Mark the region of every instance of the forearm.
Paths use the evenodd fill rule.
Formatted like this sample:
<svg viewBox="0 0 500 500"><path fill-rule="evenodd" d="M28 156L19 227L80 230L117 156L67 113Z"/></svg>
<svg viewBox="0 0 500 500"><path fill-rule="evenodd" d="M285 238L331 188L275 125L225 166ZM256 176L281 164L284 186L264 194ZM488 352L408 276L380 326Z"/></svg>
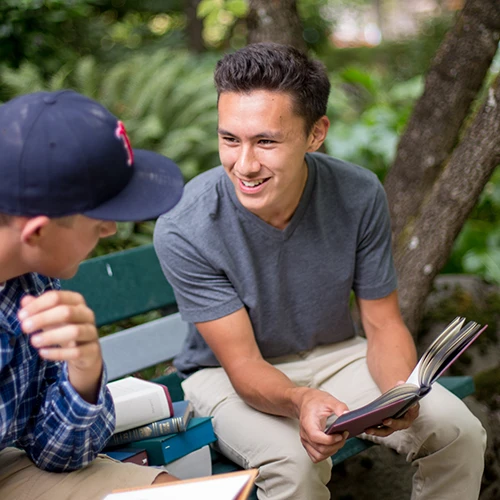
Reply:
<svg viewBox="0 0 500 500"><path fill-rule="evenodd" d="M29 455L37 466L45 470L56 471L66 471L78 469L90 463L102 449L114 430L115 418L113 404L109 393L103 383L99 388L96 405L85 402L75 391L65 373L61 373L60 379L48 385L41 408L32 426L30 425L18 443Z"/></svg>
<svg viewBox="0 0 500 500"><path fill-rule="evenodd" d="M416 364L417 360L415 345L411 336L404 324L392 325L391 330L372 335L369 339L368 346L367 363L372 376L382 392L384 392L395 385L398 381L403 381L407 379Z"/></svg>
<svg viewBox="0 0 500 500"><path fill-rule="evenodd" d="M91 404L95 404L97 402L101 385L101 380L103 372L103 363L101 357L100 361L91 366L90 369L82 370L68 363L68 377L71 384L75 390L81 397L82 399Z"/></svg>
<svg viewBox="0 0 500 500"><path fill-rule="evenodd" d="M235 390L247 404L260 411L271 414L292 418L298 418L303 397L306 392L311 390L306 387L297 387L287 376L264 360L247 360L232 367L228 374Z"/></svg>

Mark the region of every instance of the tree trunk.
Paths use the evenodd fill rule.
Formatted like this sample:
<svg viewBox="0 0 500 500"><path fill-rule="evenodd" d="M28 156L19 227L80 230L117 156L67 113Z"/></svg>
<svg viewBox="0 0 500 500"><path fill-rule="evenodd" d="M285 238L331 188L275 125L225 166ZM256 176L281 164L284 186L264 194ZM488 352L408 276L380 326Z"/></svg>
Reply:
<svg viewBox="0 0 500 500"><path fill-rule="evenodd" d="M448 259L454 240L476 202L494 168L499 162L500 101L498 79L490 89L485 103L469 128L464 132L464 121L470 112L471 105L482 86L500 39L500 2L496 0L468 0L455 26L446 37L428 73L423 94L417 103L407 128L400 141L394 165L388 173L385 182L392 218L395 262L399 277L400 304L404 318L411 331L416 333L421 317L423 305L434 278Z"/></svg>
<svg viewBox="0 0 500 500"><path fill-rule="evenodd" d="M249 10L247 18L248 36L248 43L269 42L273 42L291 45L303 51L307 50L303 35L303 28L297 10L296 0L249 0Z"/></svg>
<svg viewBox="0 0 500 500"><path fill-rule="evenodd" d="M385 180L385 186L390 201L393 230L396 246L407 243L412 235L412 221L422 205L444 165L446 159L457 142L463 122L470 110L471 104L481 87L499 43L500 35L500 2L496 0L468 0L454 27L449 33L439 49L426 78L424 93L417 103L406 130L399 143L395 161Z"/></svg>
<svg viewBox="0 0 500 500"><path fill-rule="evenodd" d="M407 324L412 331L416 332L423 310L424 303L436 275L448 259L455 239L473 208L492 172L500 163L500 74L488 91L488 94L482 107L475 117L460 143L455 149L442 173L435 183L414 222L410 240L407 245L396 247L395 259L398 270L400 286L400 304Z"/></svg>
<svg viewBox="0 0 500 500"><path fill-rule="evenodd" d="M184 0L184 12L186 16L187 23L186 30L188 41L188 47L191 52L199 53L204 52L206 48L202 34L203 26L203 22L197 15L197 8L201 0Z"/></svg>

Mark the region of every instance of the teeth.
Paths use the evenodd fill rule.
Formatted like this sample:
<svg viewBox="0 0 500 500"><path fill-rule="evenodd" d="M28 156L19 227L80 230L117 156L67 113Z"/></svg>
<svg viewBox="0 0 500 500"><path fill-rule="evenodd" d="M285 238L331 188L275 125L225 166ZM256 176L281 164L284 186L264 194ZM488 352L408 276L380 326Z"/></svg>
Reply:
<svg viewBox="0 0 500 500"><path fill-rule="evenodd" d="M265 180L249 181L243 181L242 179L242 183L247 187L254 187L259 185L263 183L264 181Z"/></svg>

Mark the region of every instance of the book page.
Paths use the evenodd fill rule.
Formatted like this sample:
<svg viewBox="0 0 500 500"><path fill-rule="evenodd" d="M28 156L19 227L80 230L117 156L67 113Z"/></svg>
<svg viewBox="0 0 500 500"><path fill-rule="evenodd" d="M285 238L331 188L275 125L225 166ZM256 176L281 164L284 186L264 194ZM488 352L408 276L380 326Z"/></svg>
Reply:
<svg viewBox="0 0 500 500"><path fill-rule="evenodd" d="M419 375L421 363L421 359L419 361L406 381L406 383L412 384L419 387L420 386Z"/></svg>
<svg viewBox="0 0 500 500"><path fill-rule="evenodd" d="M235 500L240 498L240 493L244 490L247 483L253 479L255 472L251 471L244 471L240 473L226 474L197 480L181 481L162 486L155 486L114 493L106 496L104 500L197 500L201 498L205 500Z"/></svg>

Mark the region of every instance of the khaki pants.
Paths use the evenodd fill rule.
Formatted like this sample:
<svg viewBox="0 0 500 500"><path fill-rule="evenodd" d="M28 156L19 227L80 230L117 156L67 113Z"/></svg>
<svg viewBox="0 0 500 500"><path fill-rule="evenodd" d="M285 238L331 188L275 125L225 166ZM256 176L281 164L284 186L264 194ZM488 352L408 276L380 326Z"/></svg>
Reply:
<svg viewBox="0 0 500 500"><path fill-rule="evenodd" d="M259 499L288 500L325 500L331 497L326 485L331 478L331 459L313 465L299 440L299 428L296 420L266 414L252 409L239 398L222 368L209 368L195 373L182 383L186 399L190 399L199 415L213 415L215 431L218 437L217 445L222 453L244 468L259 467L259 474L256 481ZM391 448L404 455L417 469L413 481L412 500L474 500L478 498L483 469L486 434L479 421L471 413L462 401L437 383L432 390L420 403L420 413L410 429L397 432L386 438L363 436ZM360 337L333 345L320 347L307 352L272 360L272 364L298 385L319 388L327 391L353 409L372 401L380 392L369 373L366 361L366 341Z"/></svg>
<svg viewBox="0 0 500 500"><path fill-rule="evenodd" d="M120 462L100 454L91 464L84 468L73 472L62 473L46 472L36 467L23 451L13 448L6 448L0 452L0 500L99 500L103 498L113 490L124 488L150 485L163 470Z"/></svg>

